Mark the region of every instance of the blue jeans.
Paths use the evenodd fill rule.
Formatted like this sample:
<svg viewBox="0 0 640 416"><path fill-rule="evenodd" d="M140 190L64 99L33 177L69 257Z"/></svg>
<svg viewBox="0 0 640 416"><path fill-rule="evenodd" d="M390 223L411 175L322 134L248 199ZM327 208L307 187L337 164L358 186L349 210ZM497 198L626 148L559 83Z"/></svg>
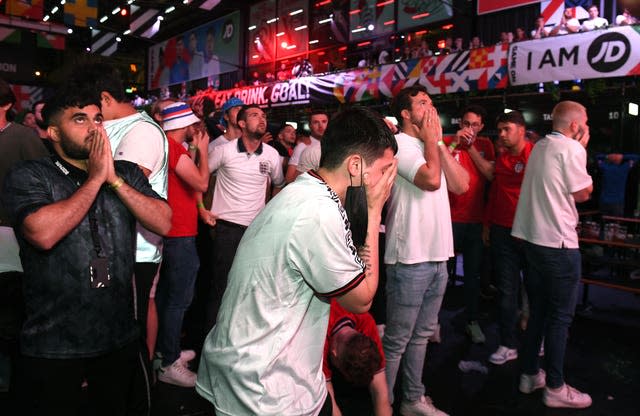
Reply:
<svg viewBox="0 0 640 416"><path fill-rule="evenodd" d="M516 332L516 323L518 316L518 308L519 292L521 284L521 271L524 270L525 260L523 241L513 238L510 234L512 229L492 224L490 231L490 244L499 293L499 324L500 344L512 349L517 347Z"/></svg>
<svg viewBox="0 0 640 416"><path fill-rule="evenodd" d="M464 294L466 309L466 316L468 321L474 321L478 319L478 299L480 288L480 275L483 251L482 234L482 223L452 223L455 252L463 254L464 290Z"/></svg>
<svg viewBox="0 0 640 416"><path fill-rule="evenodd" d="M422 377L428 339L434 332L438 323L438 316L448 280L446 261L411 264L398 263L386 266L387 282L386 286L387 296L387 319L383 342L383 347L386 360L386 377L389 390L390 400L393 404L393 389L402 360L403 398L406 402L418 400L425 392Z"/></svg>
<svg viewBox="0 0 640 416"><path fill-rule="evenodd" d="M538 351L543 338L545 343L545 358L547 366L546 379L547 386L554 388L560 387L564 384L563 368L568 330L572 322L576 306L581 270L581 255L579 249L549 248L526 242L525 249L527 264L527 273L525 279L525 283L528 293L530 305L530 316L522 350L522 358L523 372L530 375L537 374L539 368Z"/></svg>
<svg viewBox="0 0 640 416"><path fill-rule="evenodd" d="M168 237L164 239L163 258L156 296L159 323L157 351L162 354L162 366L169 366L178 359L181 351L180 340L184 315L193 298L195 281L199 267L199 262L195 242L195 237Z"/></svg>

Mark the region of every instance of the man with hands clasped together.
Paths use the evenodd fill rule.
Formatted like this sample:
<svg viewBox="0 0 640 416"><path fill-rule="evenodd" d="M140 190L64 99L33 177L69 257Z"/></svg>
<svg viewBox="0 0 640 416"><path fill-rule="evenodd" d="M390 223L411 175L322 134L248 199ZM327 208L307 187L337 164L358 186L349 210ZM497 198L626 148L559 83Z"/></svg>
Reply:
<svg viewBox="0 0 640 416"><path fill-rule="evenodd" d="M428 340L435 330L448 276L446 262L453 254L453 238L447 190L460 195L468 190L469 175L454 159L442 139L442 130L438 114L423 86L413 86L400 91L392 102L393 115L400 121L401 132L395 136L398 146L398 171L388 204L386 223L386 247L384 260L387 268L387 320L383 341L386 363L386 375L391 401L398 370L402 371L403 386L400 415L430 415L441 416L446 414L437 409L425 395L425 387L421 381Z"/></svg>
<svg viewBox="0 0 640 416"><path fill-rule="evenodd" d="M19 164L7 175L2 201L9 213L19 242L24 270L24 293L26 316L21 335L21 356L16 373L17 395L27 414L78 414L82 400L81 385L84 378L88 381L89 405L93 413L102 415L147 414L148 398L135 394L131 389L142 375L143 356L139 349L139 332L134 320L131 280L134 271L136 222L155 233L163 235L169 232L171 211L167 203L152 190L147 179L137 165L123 161L114 162L108 138L102 125L102 113L93 92L74 85L66 85L45 106L44 115L55 152L49 157Z"/></svg>

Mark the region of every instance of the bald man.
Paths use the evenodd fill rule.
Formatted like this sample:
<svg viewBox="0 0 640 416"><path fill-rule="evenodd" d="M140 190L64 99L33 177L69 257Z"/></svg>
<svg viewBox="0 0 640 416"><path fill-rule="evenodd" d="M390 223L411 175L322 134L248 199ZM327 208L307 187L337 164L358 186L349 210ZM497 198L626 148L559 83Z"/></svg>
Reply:
<svg viewBox="0 0 640 416"><path fill-rule="evenodd" d="M521 354L523 370L520 380L520 391L527 394L544 387L543 402L548 408L586 408L592 404L591 396L565 384L563 371L567 334L573 319L581 273L581 257L576 229L578 214L574 203L589 200L593 189L592 180L586 169L587 154L586 149L589 139L588 117L585 109L580 103L564 101L557 104L552 113L554 131L537 142L528 160L512 230L512 235L525 241L524 247L526 263L525 283L530 301L530 317ZM538 350L544 337L547 374L539 366Z"/></svg>

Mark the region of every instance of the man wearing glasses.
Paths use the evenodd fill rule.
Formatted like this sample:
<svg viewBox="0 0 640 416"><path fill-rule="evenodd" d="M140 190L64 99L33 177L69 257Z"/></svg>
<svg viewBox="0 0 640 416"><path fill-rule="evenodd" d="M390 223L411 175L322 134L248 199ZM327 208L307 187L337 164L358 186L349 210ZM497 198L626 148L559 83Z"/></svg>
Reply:
<svg viewBox="0 0 640 416"><path fill-rule="evenodd" d="M464 329L474 343L484 343L485 337L478 322L478 298L480 290L480 275L483 255L482 226L484 210L484 197L486 182L492 178L492 168L495 157L494 146L489 138L478 135L484 127L484 121L486 114L484 108L476 105L470 105L464 109L460 124L460 129L456 133L458 145L451 144L449 147L455 160L468 172L470 178L468 191L459 195L449 193L455 252L463 254L464 290L467 323Z"/></svg>

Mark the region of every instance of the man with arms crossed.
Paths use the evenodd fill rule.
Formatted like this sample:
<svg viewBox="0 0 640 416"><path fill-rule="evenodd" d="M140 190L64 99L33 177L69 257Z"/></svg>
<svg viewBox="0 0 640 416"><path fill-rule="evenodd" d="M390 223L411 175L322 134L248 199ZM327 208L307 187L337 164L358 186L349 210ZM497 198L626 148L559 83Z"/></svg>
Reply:
<svg viewBox="0 0 640 416"><path fill-rule="evenodd" d="M322 370L323 345L329 318L329 298L334 298L349 311L361 313L369 308L378 285L378 233L382 207L388 195L396 170L394 138L380 117L365 108L353 108L337 116L328 127L322 146L323 159L319 171L305 173L276 196L251 223L238 249L216 326L205 341L195 390L215 405L217 415L311 415L331 415L331 407ZM358 256L351 234L347 211L351 208L343 206L350 185L365 186L368 221L362 256Z"/></svg>
<svg viewBox="0 0 640 416"><path fill-rule="evenodd" d="M586 170L587 154L585 149L589 140L586 109L580 104L572 101L564 101L557 104L552 113L554 131L537 142L530 156L524 178L513 226L512 236L525 240L524 247L527 271L525 279L530 305L530 316L522 351L522 373L519 388L522 393L530 393L539 388L544 388L543 401L546 406L554 408L587 408L593 403L589 395L581 392L565 383L563 369L568 330L572 322L576 304L581 273L581 257L576 229L579 216L574 203L588 200L593 189L592 180ZM547 374L539 367L538 351L544 337Z"/></svg>

